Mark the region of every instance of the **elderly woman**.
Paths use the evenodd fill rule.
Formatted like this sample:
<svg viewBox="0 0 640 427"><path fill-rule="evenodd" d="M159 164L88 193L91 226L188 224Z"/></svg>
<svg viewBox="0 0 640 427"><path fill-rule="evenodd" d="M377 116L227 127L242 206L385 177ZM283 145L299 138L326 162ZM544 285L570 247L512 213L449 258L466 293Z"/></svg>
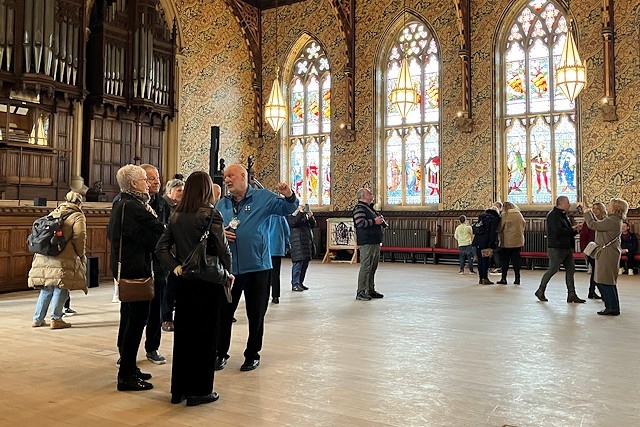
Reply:
<svg viewBox="0 0 640 427"><path fill-rule="evenodd" d="M69 328L71 324L62 320L63 307L69 296L69 290L82 290L87 294L86 277L86 254L85 250L86 238L86 218L81 208L82 200L82 195L73 191L66 193L66 202L61 203L51 214L54 218L65 217L62 226L62 232L64 239L67 243L61 253L54 257L35 253L28 277L28 286L41 289L33 318L33 327L47 326L44 319L52 302L51 319L51 329L58 329Z"/></svg>
<svg viewBox="0 0 640 427"><path fill-rule="evenodd" d="M114 204L109 224L108 237L111 243L111 266L114 277L118 277L118 264L121 250L121 261L120 278L134 279L152 276L152 254L165 226L157 219L156 214L149 204L150 197L146 171L141 167L129 164L117 170L116 178L121 191L119 200ZM150 301L139 301L137 302L122 302L120 309L120 325L118 335L118 346L120 354L117 390L122 391L150 390L154 386L147 381L152 375L140 372L136 362L137 355L150 307Z"/></svg>
<svg viewBox="0 0 640 427"><path fill-rule="evenodd" d="M595 259L589 256L585 255L587 262L591 269L590 284L588 295L588 299L602 299L596 292L596 283L594 278L595 272ZM595 240L595 230L589 228L587 224L584 222L580 230L580 250L584 251L588 243ZM591 210L597 220L603 220L607 215L606 208L604 204L600 202L596 202L592 206Z"/></svg>
<svg viewBox="0 0 640 427"><path fill-rule="evenodd" d="M520 254L521 249L524 245L524 232L526 223L518 207L513 203L506 201L503 206L500 223L498 230L501 262L501 270L502 278L496 283L501 284L507 284L506 278L510 262L513 267L515 276L513 284L520 285L520 280L521 259Z"/></svg>
<svg viewBox="0 0 640 427"><path fill-rule="evenodd" d="M595 271L595 280L606 308L597 314L616 316L620 315L619 299L616 285L617 281L620 256L620 236L622 229L622 222L626 217L628 210L628 203L624 200L613 197L607 206L608 217L598 220L591 210L587 210L584 214L585 221L589 227L596 231L595 242L600 249L596 256Z"/></svg>
<svg viewBox="0 0 640 427"><path fill-rule="evenodd" d="M182 198L185 182L181 179L176 177L176 178L169 180L166 185L165 190L164 198L170 207L172 213Z"/></svg>

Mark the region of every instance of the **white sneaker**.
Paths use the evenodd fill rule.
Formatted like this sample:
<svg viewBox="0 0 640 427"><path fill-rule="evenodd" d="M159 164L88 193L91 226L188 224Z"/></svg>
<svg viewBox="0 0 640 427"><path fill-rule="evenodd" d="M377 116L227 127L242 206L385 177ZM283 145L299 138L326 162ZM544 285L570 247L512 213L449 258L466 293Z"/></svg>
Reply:
<svg viewBox="0 0 640 427"><path fill-rule="evenodd" d="M113 295L112 302L113 303L118 303L120 302L119 297L118 295Z"/></svg>
<svg viewBox="0 0 640 427"><path fill-rule="evenodd" d="M624 274L625 271L624 268L620 267L619 270L619 274Z"/></svg>
<svg viewBox="0 0 640 427"><path fill-rule="evenodd" d="M460 270L458 274L460 275L464 275L464 271L462 270Z"/></svg>
<svg viewBox="0 0 640 427"><path fill-rule="evenodd" d="M634 274L634 273L633 269L629 269L628 271L628 275L631 276L635 275Z"/></svg>

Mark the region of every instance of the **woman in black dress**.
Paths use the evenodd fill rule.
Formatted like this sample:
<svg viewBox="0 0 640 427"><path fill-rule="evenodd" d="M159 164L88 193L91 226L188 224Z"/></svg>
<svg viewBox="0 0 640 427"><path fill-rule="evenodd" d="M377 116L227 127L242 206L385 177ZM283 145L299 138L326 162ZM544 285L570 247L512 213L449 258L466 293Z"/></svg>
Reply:
<svg viewBox="0 0 640 427"><path fill-rule="evenodd" d="M156 254L174 277L176 285L175 293L174 344L173 353L171 387L171 403L177 404L186 399L187 407L216 401L220 396L213 390L219 310L225 298L223 285L197 280L188 280L182 277L182 262L191 252L198 243L209 222L208 253L217 254L228 275L228 284L233 285L234 276L228 272L231 270L231 255L223 229L223 222L220 214L214 207L213 184L209 175L203 172L193 172L186 181L182 199L171 216L168 226L157 245ZM170 251L175 244L175 257Z"/></svg>

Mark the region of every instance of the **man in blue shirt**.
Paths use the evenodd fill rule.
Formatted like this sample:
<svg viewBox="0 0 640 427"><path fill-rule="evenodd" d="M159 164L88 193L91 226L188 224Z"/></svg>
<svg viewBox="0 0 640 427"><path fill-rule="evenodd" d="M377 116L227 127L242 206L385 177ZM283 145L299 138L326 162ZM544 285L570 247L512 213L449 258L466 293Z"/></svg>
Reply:
<svg viewBox="0 0 640 427"><path fill-rule="evenodd" d="M283 197L265 189L256 189L249 187L247 170L241 165L233 164L225 168L224 181L230 194L220 199L216 206L223 216L226 236L232 253L232 272L236 278L232 291L232 304L223 304L220 321L217 354L215 370L223 369L229 358L228 352L231 340L232 320L241 296L244 291L249 330L249 334L244 354L245 360L241 367L241 371L249 371L259 367L264 328L264 317L268 306L270 275L272 264L269 247L268 218L272 215L286 216L294 211L298 207L299 201L288 185L283 182L278 183L277 190Z"/></svg>

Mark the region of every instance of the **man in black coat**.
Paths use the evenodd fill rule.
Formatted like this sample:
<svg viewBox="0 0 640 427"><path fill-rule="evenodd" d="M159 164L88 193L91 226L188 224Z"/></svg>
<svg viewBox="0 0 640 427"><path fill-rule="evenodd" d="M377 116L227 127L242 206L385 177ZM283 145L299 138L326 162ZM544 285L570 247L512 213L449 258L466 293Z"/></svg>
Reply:
<svg viewBox="0 0 640 427"><path fill-rule="evenodd" d="M579 233L579 225L572 226L567 214L570 207L569 199L565 196L558 196L555 207L546 216L548 254L549 258L549 267L543 276L539 287L535 294L540 301L548 301L545 295L546 287L552 276L559 272L561 262L565 269L565 278L568 295L567 300L568 303L583 303L586 301L581 299L576 295L574 282L575 264L573 256L573 249L575 245L575 240L574 236Z"/></svg>
<svg viewBox="0 0 640 427"><path fill-rule="evenodd" d="M304 281L309 262L315 254L312 229L316 227L316 221L311 210L305 209L305 206L301 206L295 211L286 217L290 230L290 251L292 263L292 278L291 282L293 291L299 292L309 289L304 285Z"/></svg>

